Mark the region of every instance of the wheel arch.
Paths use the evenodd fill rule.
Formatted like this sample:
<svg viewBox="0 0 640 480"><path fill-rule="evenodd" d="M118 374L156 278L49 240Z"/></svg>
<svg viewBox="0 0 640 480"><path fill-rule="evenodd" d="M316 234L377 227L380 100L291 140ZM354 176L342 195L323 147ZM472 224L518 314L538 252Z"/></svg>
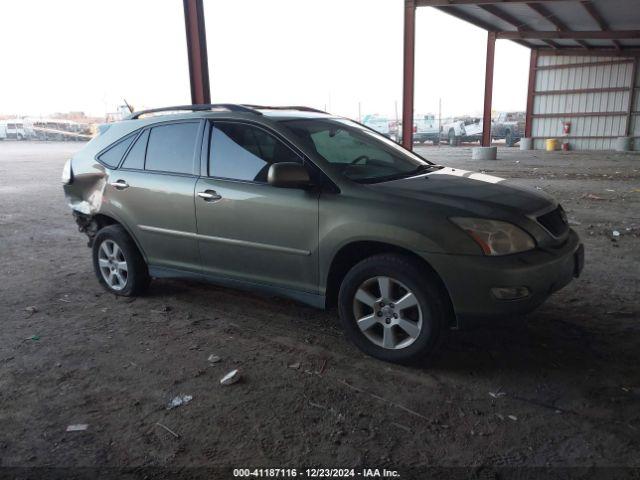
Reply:
<svg viewBox="0 0 640 480"><path fill-rule="evenodd" d="M455 317L452 302L447 288L440 276L432 266L423 258L409 249L392 244L378 241L354 241L343 246L334 254L325 281L325 301L327 309L337 306L338 293L343 280L349 270L355 265L361 261L374 255L388 253L395 253L410 258L418 264L439 286L445 299L445 303L450 313L449 318L455 323Z"/></svg>
<svg viewBox="0 0 640 480"><path fill-rule="evenodd" d="M74 212L80 231L86 234L89 238L89 246L91 246L94 238L98 231L103 228L112 225L118 225L122 227L133 240L138 250L147 263L147 256L139 241L133 233L124 222L121 221L114 216L103 213L97 213L93 215L87 215L76 212Z"/></svg>

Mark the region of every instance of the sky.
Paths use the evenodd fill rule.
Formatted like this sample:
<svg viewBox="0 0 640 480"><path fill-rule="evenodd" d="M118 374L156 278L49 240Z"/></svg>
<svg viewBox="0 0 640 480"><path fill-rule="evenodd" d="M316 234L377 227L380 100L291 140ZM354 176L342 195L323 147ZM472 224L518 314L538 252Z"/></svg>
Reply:
<svg viewBox="0 0 640 480"><path fill-rule="evenodd" d="M403 0L204 0L212 101L281 105L302 104L353 118L360 114L401 115L402 85ZM80 111L97 116L114 111L124 98L137 109L190 103L190 97L182 0L22 0L18 2L3 2L0 18L0 43L4 46L0 64L0 114L45 115L55 112ZM441 99L443 117L482 112L487 32L432 8L418 8L416 22L416 113L436 113ZM509 41L497 41L493 103L494 110L525 110L529 51Z"/></svg>

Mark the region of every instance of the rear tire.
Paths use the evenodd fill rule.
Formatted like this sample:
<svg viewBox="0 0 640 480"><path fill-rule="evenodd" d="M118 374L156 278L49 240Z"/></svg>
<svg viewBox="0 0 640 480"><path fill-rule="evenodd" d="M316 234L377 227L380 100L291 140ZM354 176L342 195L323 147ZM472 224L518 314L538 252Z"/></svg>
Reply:
<svg viewBox="0 0 640 480"><path fill-rule="evenodd" d="M100 229L93 240L93 260L94 270L101 285L109 292L121 296L135 296L141 294L148 288L150 281L147 265L133 240L121 225L111 225Z"/></svg>
<svg viewBox="0 0 640 480"><path fill-rule="evenodd" d="M365 353L382 360L397 363L412 363L433 352L439 344L448 323L448 311L443 300L443 290L426 269L418 267L410 257L396 254L380 254L368 258L355 265L345 276L340 289L338 301L340 319L349 340Z"/></svg>

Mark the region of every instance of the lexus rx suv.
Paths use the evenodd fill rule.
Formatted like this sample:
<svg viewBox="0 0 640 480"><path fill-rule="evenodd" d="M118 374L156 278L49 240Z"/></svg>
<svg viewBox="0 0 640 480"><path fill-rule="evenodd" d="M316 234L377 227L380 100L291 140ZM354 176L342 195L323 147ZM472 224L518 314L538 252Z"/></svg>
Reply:
<svg viewBox="0 0 640 480"><path fill-rule="evenodd" d="M584 261L583 246L557 202L541 192L520 187L499 178L433 164L357 122L304 107L266 107L226 104L165 108L134 113L127 119L100 127L100 133L65 164L62 177L66 198L81 231L88 235L96 277L103 287L116 295L131 296L144 292L152 278L185 277L288 297L319 308L336 306L347 337L364 352L390 362L411 362L432 351L446 329L456 328L477 317L515 316L532 310L581 273Z"/></svg>

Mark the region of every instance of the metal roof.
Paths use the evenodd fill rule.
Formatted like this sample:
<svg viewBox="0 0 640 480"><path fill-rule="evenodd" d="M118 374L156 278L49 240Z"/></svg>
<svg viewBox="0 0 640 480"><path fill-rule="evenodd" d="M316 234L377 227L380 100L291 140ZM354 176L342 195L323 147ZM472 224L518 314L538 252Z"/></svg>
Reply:
<svg viewBox="0 0 640 480"><path fill-rule="evenodd" d="M640 56L640 0L415 0L416 7L431 6L489 31L496 32L496 38L510 39L527 47L559 54L573 53L582 55L587 54L629 55Z"/></svg>

